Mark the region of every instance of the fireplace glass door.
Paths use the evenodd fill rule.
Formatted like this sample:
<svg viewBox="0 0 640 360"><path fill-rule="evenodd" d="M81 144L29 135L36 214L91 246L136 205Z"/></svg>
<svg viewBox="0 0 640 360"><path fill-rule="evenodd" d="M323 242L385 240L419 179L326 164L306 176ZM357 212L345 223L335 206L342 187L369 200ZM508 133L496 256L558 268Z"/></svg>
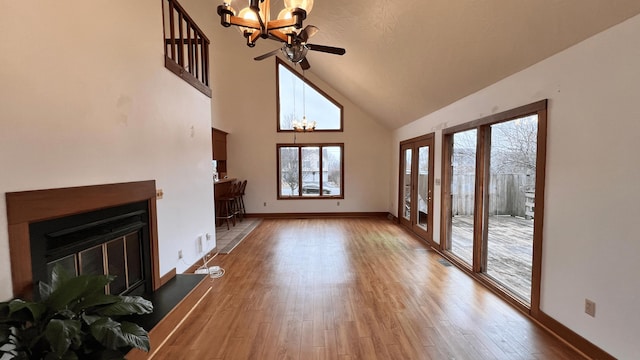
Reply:
<svg viewBox="0 0 640 360"><path fill-rule="evenodd" d="M59 265L69 274L74 275L92 274L97 275L102 274L115 276L115 279L106 287L105 292L111 294L121 294L141 283L143 279L143 275L140 238L139 231L136 231L109 241L50 262L47 265L47 269L49 284L51 281L51 274L54 266Z"/></svg>

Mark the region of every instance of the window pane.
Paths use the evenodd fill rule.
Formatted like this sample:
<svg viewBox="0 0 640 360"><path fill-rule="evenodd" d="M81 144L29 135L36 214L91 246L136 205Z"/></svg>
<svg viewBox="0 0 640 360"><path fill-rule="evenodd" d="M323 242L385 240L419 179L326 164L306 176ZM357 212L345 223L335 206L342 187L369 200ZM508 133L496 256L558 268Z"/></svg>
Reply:
<svg viewBox="0 0 640 360"><path fill-rule="evenodd" d="M424 230L428 230L427 218L428 212L428 203L431 191L429 188L429 146L423 146L418 148L418 209L418 216L417 225Z"/></svg>
<svg viewBox="0 0 640 360"><path fill-rule="evenodd" d="M47 264L47 283L52 285L52 281L51 277L53 269L57 265L62 267L66 273L73 276L77 276L76 259L76 255L72 254L60 259L55 260Z"/></svg>
<svg viewBox="0 0 640 360"><path fill-rule="evenodd" d="M100 275L105 274L103 263L103 248L101 244L92 248L79 252L80 270L80 275L87 274Z"/></svg>
<svg viewBox="0 0 640 360"><path fill-rule="evenodd" d="M319 198L338 197L343 198L344 179L342 174L343 144L318 145L314 144L288 145L278 145L279 185L278 195L279 199L300 198L300 197L321 199Z"/></svg>
<svg viewBox="0 0 640 360"><path fill-rule="evenodd" d="M279 161L280 167L279 171L280 185L280 192L279 196L299 196L299 160L298 147L281 147L279 153Z"/></svg>
<svg viewBox="0 0 640 360"><path fill-rule="evenodd" d="M473 254L474 207L475 191L476 148L477 140L477 130L474 129L454 134L453 138L452 171L451 188L451 239L450 243L452 252L470 265L472 264Z"/></svg>
<svg viewBox="0 0 640 360"><path fill-rule="evenodd" d="M121 293L126 290L127 287L125 265L124 237L122 237L109 242L106 244L108 264L108 274L115 276L115 279L108 285L110 289L110 293L116 295Z"/></svg>
<svg viewBox="0 0 640 360"><path fill-rule="evenodd" d="M341 116L342 108L309 85L304 83L302 79L290 71L286 66L279 64L278 67L279 85L278 89L279 109L279 124L281 130L293 130L293 121L301 121L304 115L308 122L316 121L316 130L341 130Z"/></svg>
<svg viewBox="0 0 640 360"><path fill-rule="evenodd" d="M537 143L537 115L492 125L491 130L489 201L487 248L487 265L486 274L509 289L517 296L529 303L531 299L531 288L533 241L533 221Z"/></svg>
<svg viewBox="0 0 640 360"><path fill-rule="evenodd" d="M140 239L139 232L138 232L127 235L125 238L126 240L127 266L128 276L128 287L130 287L139 281L143 280L142 260Z"/></svg>
<svg viewBox="0 0 640 360"><path fill-rule="evenodd" d="M321 176L320 171L320 156L319 147L302 147L302 196L320 196L320 180Z"/></svg>
<svg viewBox="0 0 640 360"><path fill-rule="evenodd" d="M341 147L337 146L327 146L322 148L323 153L322 164L323 168L322 175L322 189L324 195L334 196L341 195L341 162L342 156L341 151Z"/></svg>
<svg viewBox="0 0 640 360"><path fill-rule="evenodd" d="M412 149L405 149L404 154L404 161L403 184L403 200L404 198L403 214L402 215L405 220L410 220L411 212L411 185L412 176L411 172L412 158Z"/></svg>

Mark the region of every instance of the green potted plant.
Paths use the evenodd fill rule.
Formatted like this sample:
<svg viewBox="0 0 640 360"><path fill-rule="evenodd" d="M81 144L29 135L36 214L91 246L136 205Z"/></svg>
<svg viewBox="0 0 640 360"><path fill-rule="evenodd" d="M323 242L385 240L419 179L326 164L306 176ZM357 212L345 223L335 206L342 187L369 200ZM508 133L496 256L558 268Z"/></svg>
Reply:
<svg viewBox="0 0 640 360"><path fill-rule="evenodd" d="M121 316L150 313L153 309L151 302L138 296L121 296L105 294L104 289L115 277L110 275L82 275L74 277L67 275L60 266L53 269L51 285L39 282L39 301L26 301L18 299L0 303L0 358L8 354L9 358L22 359L123 359L127 351L134 347L149 352L149 338L146 330L134 323L118 320Z"/></svg>

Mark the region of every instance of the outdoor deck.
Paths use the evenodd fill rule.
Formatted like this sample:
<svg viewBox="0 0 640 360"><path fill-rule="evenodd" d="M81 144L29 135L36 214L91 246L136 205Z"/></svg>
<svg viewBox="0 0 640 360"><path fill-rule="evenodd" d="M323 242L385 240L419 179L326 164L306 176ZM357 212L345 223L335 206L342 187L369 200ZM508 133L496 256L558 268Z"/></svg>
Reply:
<svg viewBox="0 0 640 360"><path fill-rule="evenodd" d="M509 288L517 295L528 302L530 302L533 240L533 221L507 215L505 216L489 216L489 227L487 275ZM467 262L471 264L472 253L473 216L453 216L452 225L452 252Z"/></svg>

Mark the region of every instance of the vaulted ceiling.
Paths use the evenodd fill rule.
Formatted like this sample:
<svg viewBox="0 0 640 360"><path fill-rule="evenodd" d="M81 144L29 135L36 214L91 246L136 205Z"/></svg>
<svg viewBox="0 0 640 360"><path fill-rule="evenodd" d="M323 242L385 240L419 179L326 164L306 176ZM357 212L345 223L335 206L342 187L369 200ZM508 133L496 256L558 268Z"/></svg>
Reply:
<svg viewBox="0 0 640 360"><path fill-rule="evenodd" d="M386 127L395 129L452 103L631 17L640 13L640 0L419 0L411 1L355 0L315 0L314 6L305 23L317 26L321 30L308 42L347 48L344 57L311 51L307 56L313 73L328 83ZM282 0L272 0L272 8L281 9Z"/></svg>

